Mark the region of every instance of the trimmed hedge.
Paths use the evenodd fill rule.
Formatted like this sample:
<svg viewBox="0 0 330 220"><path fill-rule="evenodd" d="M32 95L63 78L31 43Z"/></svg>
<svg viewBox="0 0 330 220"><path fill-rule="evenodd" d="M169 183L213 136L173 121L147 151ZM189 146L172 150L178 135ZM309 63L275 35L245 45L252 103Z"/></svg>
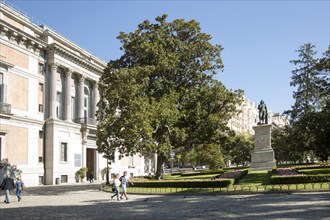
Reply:
<svg viewBox="0 0 330 220"><path fill-rule="evenodd" d="M192 187L197 188L201 188L214 187L212 188L221 187L226 187L233 183L235 179L223 179L219 180L188 180L180 181L176 180L156 181L150 181L132 182L134 183L134 187L162 187L187 188Z"/></svg>
<svg viewBox="0 0 330 220"><path fill-rule="evenodd" d="M330 164L328 163L302 163L298 164L285 164L277 165L277 168L290 168L299 169L306 168L306 169L319 167L322 168L326 168L330 167Z"/></svg>
<svg viewBox="0 0 330 220"><path fill-rule="evenodd" d="M330 168L330 165L320 165L318 166L301 167L297 167L299 166L295 167L296 170L300 170L313 169L319 169L326 168Z"/></svg>
<svg viewBox="0 0 330 220"><path fill-rule="evenodd" d="M322 174L318 175L308 175L290 176L279 176L275 175L270 178L270 183L273 184L288 184L307 183L326 182L330 182L330 175L328 174Z"/></svg>

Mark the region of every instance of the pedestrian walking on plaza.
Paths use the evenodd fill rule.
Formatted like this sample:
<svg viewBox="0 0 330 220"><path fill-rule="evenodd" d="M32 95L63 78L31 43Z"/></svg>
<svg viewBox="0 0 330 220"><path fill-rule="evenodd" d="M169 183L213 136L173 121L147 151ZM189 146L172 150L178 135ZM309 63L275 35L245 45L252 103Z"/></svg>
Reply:
<svg viewBox="0 0 330 220"><path fill-rule="evenodd" d="M134 185L133 182L131 182L127 174L127 171L124 171L123 176L121 176L119 180L120 180L122 188L122 193L120 198L122 199L124 195L127 201L128 200L127 193L127 187L129 184L130 182L133 186Z"/></svg>
<svg viewBox="0 0 330 220"><path fill-rule="evenodd" d="M15 187L14 181L13 179L8 176L10 175L6 175L6 176L2 183L0 188L4 190L5 190L5 200L4 202L8 204L10 203L10 191L16 188Z"/></svg>
<svg viewBox="0 0 330 220"><path fill-rule="evenodd" d="M117 175L115 175L114 179L113 183L114 181L114 186L113 186L115 190L114 192L116 193L112 196L111 197L112 200L116 195L117 197L117 201L121 200L119 198L119 188L121 183L119 179L119 176Z"/></svg>
<svg viewBox="0 0 330 220"><path fill-rule="evenodd" d="M22 192L25 188L25 186L23 182L20 177L17 177L16 186L16 195L18 199L18 202L20 202L21 198L21 194Z"/></svg>
<svg viewBox="0 0 330 220"><path fill-rule="evenodd" d="M94 181L94 174L92 170L89 175L90 184L91 183L95 182Z"/></svg>

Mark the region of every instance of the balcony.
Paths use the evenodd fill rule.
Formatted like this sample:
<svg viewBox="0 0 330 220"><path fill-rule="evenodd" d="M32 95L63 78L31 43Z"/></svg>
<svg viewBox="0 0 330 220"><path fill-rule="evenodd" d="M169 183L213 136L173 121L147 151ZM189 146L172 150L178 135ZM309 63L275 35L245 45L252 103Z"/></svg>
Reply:
<svg viewBox="0 0 330 220"><path fill-rule="evenodd" d="M6 103L0 102L0 113L3 114L11 114L11 105Z"/></svg>

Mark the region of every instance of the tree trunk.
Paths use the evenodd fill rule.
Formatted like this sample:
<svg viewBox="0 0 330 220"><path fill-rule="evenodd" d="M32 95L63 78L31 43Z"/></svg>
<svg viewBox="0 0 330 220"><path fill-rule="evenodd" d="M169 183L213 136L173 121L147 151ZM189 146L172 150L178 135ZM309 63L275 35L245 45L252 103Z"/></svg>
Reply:
<svg viewBox="0 0 330 220"><path fill-rule="evenodd" d="M164 154L163 153L159 153L157 156L157 160L156 171L155 177L156 179L160 179L161 176L163 172L162 167L163 163L164 163L166 158Z"/></svg>

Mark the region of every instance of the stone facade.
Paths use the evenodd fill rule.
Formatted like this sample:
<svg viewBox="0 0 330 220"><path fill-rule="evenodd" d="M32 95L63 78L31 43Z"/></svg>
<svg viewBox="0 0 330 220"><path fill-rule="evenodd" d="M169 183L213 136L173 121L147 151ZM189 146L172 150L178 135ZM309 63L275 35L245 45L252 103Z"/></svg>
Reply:
<svg viewBox="0 0 330 220"><path fill-rule="evenodd" d="M106 167L106 160L96 150L96 125L97 121L95 115L99 98L98 81L105 67L106 63L46 26L33 23L29 18L3 2L0 2L0 137L0 159L8 159L9 163L16 165L18 169L22 170L22 177L27 185L54 184L59 180L63 183L75 181L75 172L82 167L88 167L89 171L93 171L96 179L100 179L100 171ZM117 160L112 164L112 173L121 173L126 170L130 175L141 175L148 174L150 170L143 157L135 156Z"/></svg>

